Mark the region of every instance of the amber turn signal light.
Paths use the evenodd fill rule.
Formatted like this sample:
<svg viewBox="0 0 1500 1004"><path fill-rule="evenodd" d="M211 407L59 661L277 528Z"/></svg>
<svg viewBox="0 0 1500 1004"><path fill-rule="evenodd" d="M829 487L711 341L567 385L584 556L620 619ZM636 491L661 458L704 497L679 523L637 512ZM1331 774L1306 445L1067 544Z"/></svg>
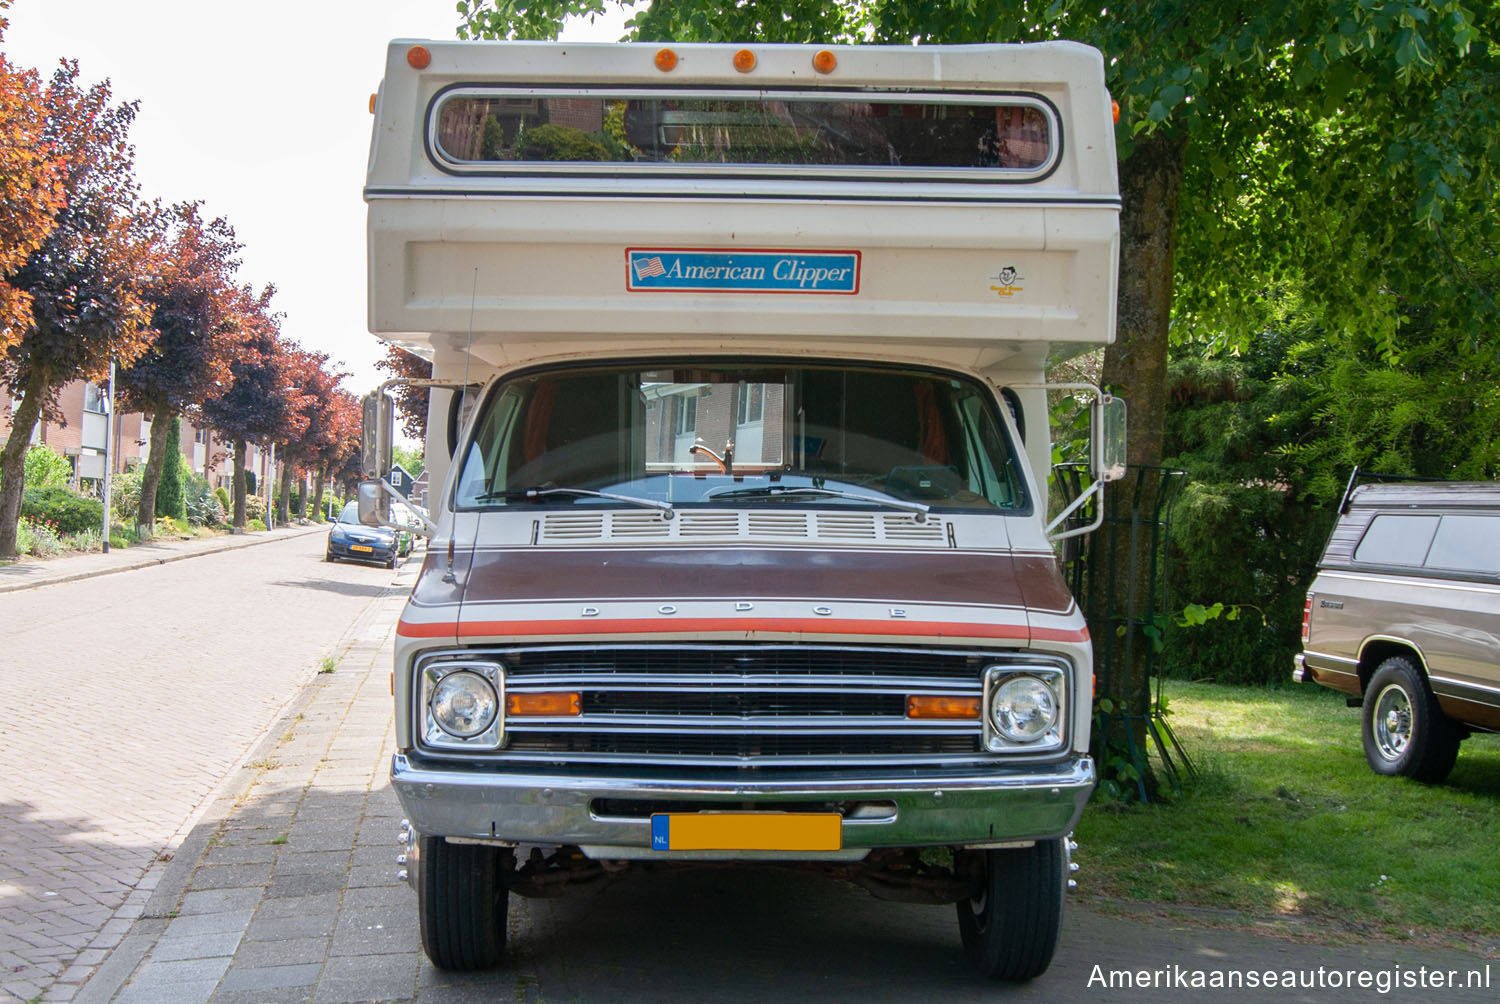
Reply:
<svg viewBox="0 0 1500 1004"><path fill-rule="evenodd" d="M837 62L836 55L830 50L824 49L819 51L813 56L812 65L816 72L823 74L831 73L836 68Z"/></svg>
<svg viewBox="0 0 1500 1004"><path fill-rule="evenodd" d="M506 715L519 717L530 716L576 716L581 714L581 694L577 692L560 692L556 693L515 693L506 695Z"/></svg>
<svg viewBox="0 0 1500 1004"><path fill-rule="evenodd" d="M678 57L674 50L667 48L662 48L656 52L654 59L655 66L661 71L666 72L673 70L678 65Z"/></svg>
<svg viewBox="0 0 1500 1004"><path fill-rule="evenodd" d="M733 59L733 65L736 70L742 73L747 73L755 68L757 61L755 54L750 49L741 49L734 54Z"/></svg>
<svg viewBox="0 0 1500 1004"><path fill-rule="evenodd" d="M406 57L408 63L413 69L424 70L429 66L431 61L431 53L425 46L417 45L408 49Z"/></svg>
<svg viewBox="0 0 1500 1004"><path fill-rule="evenodd" d="M935 719L978 719L980 715L980 699L976 697L963 697L928 695L908 695L906 705L906 714L908 718Z"/></svg>

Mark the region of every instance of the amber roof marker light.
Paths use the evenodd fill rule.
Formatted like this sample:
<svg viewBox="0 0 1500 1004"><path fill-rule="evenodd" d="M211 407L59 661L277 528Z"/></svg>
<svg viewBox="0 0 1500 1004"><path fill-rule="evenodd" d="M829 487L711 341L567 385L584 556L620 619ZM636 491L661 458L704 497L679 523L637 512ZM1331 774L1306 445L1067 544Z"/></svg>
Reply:
<svg viewBox="0 0 1500 1004"><path fill-rule="evenodd" d="M741 49L734 54L732 62L734 67L738 72L747 73L754 69L757 63L757 59L753 51L746 49Z"/></svg>
<svg viewBox="0 0 1500 1004"><path fill-rule="evenodd" d="M431 52L423 45L414 45L407 50L406 59L409 65L416 70L424 70L431 64Z"/></svg>
<svg viewBox="0 0 1500 1004"><path fill-rule="evenodd" d="M678 63L678 57L674 50L667 48L662 48L655 53L654 60L655 65L661 72L668 72L674 69Z"/></svg>
<svg viewBox="0 0 1500 1004"><path fill-rule="evenodd" d="M831 50L824 49L819 51L812 57L812 65L815 71L821 74L831 73L837 67L837 58Z"/></svg>

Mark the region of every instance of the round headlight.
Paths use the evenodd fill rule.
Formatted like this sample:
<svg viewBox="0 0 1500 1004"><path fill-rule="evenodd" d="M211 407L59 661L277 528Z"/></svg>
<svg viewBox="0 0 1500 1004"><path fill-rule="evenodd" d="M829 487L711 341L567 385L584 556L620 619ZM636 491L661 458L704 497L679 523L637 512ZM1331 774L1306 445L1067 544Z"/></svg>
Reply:
<svg viewBox="0 0 1500 1004"><path fill-rule="evenodd" d="M498 700L495 690L487 680L474 673L459 670L444 676L433 689L430 703L433 719L443 731L457 738L470 738L484 732L494 722L498 709Z"/></svg>
<svg viewBox="0 0 1500 1004"><path fill-rule="evenodd" d="M993 725L1000 735L1011 742L1026 743L1042 738L1057 724L1058 702L1051 688L1044 681L1032 676L1018 676L1004 682L995 691L990 710Z"/></svg>

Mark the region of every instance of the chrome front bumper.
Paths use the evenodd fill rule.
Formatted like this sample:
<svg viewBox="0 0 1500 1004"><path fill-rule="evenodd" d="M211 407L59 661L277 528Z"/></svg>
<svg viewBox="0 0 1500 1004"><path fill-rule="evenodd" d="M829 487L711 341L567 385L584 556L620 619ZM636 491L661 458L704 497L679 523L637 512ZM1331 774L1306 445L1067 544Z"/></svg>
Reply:
<svg viewBox="0 0 1500 1004"><path fill-rule="evenodd" d="M583 777L559 773L513 773L418 765L404 754L394 755L391 780L413 829L425 835L528 844L577 845L594 858L684 857L753 858L860 858L871 848L943 845L982 845L1060 837L1073 829L1095 785L1094 761L1086 755L1045 765L1006 765L986 774L964 770L918 777L715 782L688 780ZM777 806L817 802L858 803L866 809L842 821L842 851L816 854L771 852L652 852L650 815L600 815L598 801L650 803L668 812L675 801L700 811L704 804L723 803L724 810L776 811Z"/></svg>

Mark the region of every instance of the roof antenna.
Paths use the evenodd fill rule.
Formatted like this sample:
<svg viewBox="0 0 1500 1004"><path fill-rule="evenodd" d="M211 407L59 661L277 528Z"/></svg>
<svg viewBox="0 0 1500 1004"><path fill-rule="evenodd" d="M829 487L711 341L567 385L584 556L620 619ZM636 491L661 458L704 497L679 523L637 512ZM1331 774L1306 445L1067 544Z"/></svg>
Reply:
<svg viewBox="0 0 1500 1004"><path fill-rule="evenodd" d="M474 320L477 298L478 269L476 265L471 292L471 307L469 319L465 355L465 361L462 386L457 404L460 408L466 403L469 391L469 367L472 354L472 347ZM450 529L446 558L446 569L441 581L448 583L456 583L456 575L454 569L455 543L452 531Z"/></svg>

